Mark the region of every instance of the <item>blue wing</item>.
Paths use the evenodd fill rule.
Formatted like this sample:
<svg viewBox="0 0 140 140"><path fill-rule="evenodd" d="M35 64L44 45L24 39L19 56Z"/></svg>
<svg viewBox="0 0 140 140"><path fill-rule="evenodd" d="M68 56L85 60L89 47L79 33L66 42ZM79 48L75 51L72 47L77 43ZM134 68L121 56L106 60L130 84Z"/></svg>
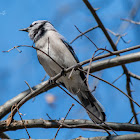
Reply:
<svg viewBox="0 0 140 140"><path fill-rule="evenodd" d="M70 45L69 43L62 39L61 38L62 41L71 53L75 59L78 64L79 62L79 60L73 49Z"/></svg>
<svg viewBox="0 0 140 140"><path fill-rule="evenodd" d="M69 43L62 39L61 38L62 41L71 53L75 59L78 64L80 62L72 47L71 47ZM86 78L84 73L80 71L80 75L82 79L83 79L85 84L87 85L85 79ZM81 67L80 67L81 69L83 68Z"/></svg>

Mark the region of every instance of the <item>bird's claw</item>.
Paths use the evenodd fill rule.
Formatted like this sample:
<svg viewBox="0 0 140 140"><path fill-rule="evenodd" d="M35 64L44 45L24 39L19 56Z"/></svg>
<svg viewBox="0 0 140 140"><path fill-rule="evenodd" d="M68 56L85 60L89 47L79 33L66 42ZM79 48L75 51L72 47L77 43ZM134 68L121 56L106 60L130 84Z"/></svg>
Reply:
<svg viewBox="0 0 140 140"><path fill-rule="evenodd" d="M61 71L61 75L64 76L66 76L64 67Z"/></svg>
<svg viewBox="0 0 140 140"><path fill-rule="evenodd" d="M55 84L55 82L50 76L49 81L50 84Z"/></svg>

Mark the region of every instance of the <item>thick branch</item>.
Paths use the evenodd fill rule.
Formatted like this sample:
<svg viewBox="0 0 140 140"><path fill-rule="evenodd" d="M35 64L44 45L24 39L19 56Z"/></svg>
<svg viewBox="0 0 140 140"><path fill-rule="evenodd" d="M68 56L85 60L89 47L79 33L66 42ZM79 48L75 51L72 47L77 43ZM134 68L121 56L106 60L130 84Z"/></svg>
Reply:
<svg viewBox="0 0 140 140"><path fill-rule="evenodd" d="M93 124L93 122L89 120L65 120L64 124L62 124L62 128L84 128L97 129L101 129L101 126L109 130L109 127L116 131L125 131L140 132L140 125L135 124L123 123L115 123L107 122L105 123L109 126L104 125L106 124L101 124L99 126L95 124ZM32 119L34 120L24 120L24 124L25 124L27 128L59 128L59 127L63 120L60 121L50 120L36 119ZM19 121L15 121L15 120L8 126L6 126L6 121L0 121L0 132L11 131L17 130L20 129L24 129L24 128L23 124L21 120Z"/></svg>
<svg viewBox="0 0 140 140"><path fill-rule="evenodd" d="M114 43L108 33L106 29L100 19L96 13L96 10L92 7L88 1L89 0L83 0L86 5L95 19L101 29L104 33L110 44L113 48L114 51L117 51L116 47Z"/></svg>
<svg viewBox="0 0 140 140"><path fill-rule="evenodd" d="M110 68L117 66L119 66L123 64L126 64L138 61L140 61L140 52L135 53L130 54L126 55L120 56L114 58L101 61L93 62L91 65L90 73L91 71L92 73L98 71L105 69ZM85 66L84 69L85 70L87 70L89 66Z"/></svg>
<svg viewBox="0 0 140 140"><path fill-rule="evenodd" d="M140 76L130 72L129 70L129 75L134 78L138 80L140 80Z"/></svg>
<svg viewBox="0 0 140 140"><path fill-rule="evenodd" d="M105 60L92 63L90 72L93 72L101 70L112 67L117 66L123 64L139 61L140 59L140 52L136 53L126 55L122 56L115 57L117 58L109 59ZM0 119L2 118L11 111L11 107L16 103L20 103L18 102L25 97L30 93L30 89L28 90L27 90L21 93L12 99L8 101L3 105L0 108ZM33 87L32 89L35 90L37 89L36 93L33 95L31 96L30 94L31 97L35 97L35 96L52 88L56 86L54 85L53 85L47 81L41 83L40 84ZM79 65L73 66L66 71L67 72L68 72L74 68L78 67L84 64L87 64L84 62L89 62L90 60L91 59L87 60L78 64ZM61 75L62 74L58 74L54 79L58 79ZM85 65L84 70L87 70L88 68L88 66L86 66ZM97 58L97 57L93 59L94 60L98 59ZM101 56L98 56L98 58L100 57L101 59ZM31 99L30 97L29 99Z"/></svg>
<svg viewBox="0 0 140 140"><path fill-rule="evenodd" d="M81 137L74 139L71 140L140 140L140 134L128 134L130 135L126 135L112 136L114 135L109 136L95 137L87 138Z"/></svg>
<svg viewBox="0 0 140 140"><path fill-rule="evenodd" d="M16 104L22 100L24 98L30 93L30 89L29 89L27 90L26 90L22 92L15 97L11 99L1 106L0 107L0 119L1 119L11 111L11 107L15 104ZM34 90L39 89L37 88L43 87L46 81L44 82L43 82L31 88ZM51 85L45 88L44 92L56 86L52 84ZM43 91L40 91L41 94Z"/></svg>
<svg viewBox="0 0 140 140"><path fill-rule="evenodd" d="M3 139L10 139L8 135L2 132L1 134L0 132L0 138Z"/></svg>

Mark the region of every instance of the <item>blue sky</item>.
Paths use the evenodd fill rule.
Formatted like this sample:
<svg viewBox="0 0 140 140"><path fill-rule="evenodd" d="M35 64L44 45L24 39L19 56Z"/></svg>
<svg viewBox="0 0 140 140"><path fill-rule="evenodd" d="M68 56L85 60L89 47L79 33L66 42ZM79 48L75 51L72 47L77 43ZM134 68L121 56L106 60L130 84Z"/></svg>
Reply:
<svg viewBox="0 0 140 140"><path fill-rule="evenodd" d="M20 29L29 26L34 20L46 20L50 21L61 34L70 42L79 34L74 25L76 25L82 32L97 25L96 22L84 4L81 0L63 0L59 1L55 0L16 0L12 1L8 0L0 0L0 36L1 40L0 55L0 91L1 89L0 98L0 105L4 104L8 100L12 98L28 88L24 81L26 81L32 86L39 84L44 76L45 72L37 60L36 51L30 48L21 47L22 53L18 53L18 51L14 50L9 53L2 53L2 51L7 50L18 45L32 45L32 42L26 33L18 31ZM46 112L54 119L64 118L72 103L75 104L67 119L89 119L84 109L58 88L54 88L46 93L44 93L35 98L35 101L31 100L26 103L20 110L21 113L26 114L22 119L40 119L38 118L48 119ZM134 3L132 0L126 2L119 0L107 0L105 1L101 0L90 1L94 8L100 8L97 12L106 27L117 33L128 33L124 38L126 41L131 40L130 44L125 44L122 40L119 42L118 49L122 49L139 44L140 44L139 36L140 30L140 26L133 25L129 25L127 29L123 30L119 30L123 22L119 18L129 18L130 9L133 7ZM107 117L107 121L112 122L128 122L132 115L130 108L129 100L119 92L108 85L92 78L90 80L90 86L92 90L96 84L97 86L96 93L94 93L96 97L104 107ZM93 53L95 50L93 44L84 37L82 37L74 42L72 45L80 61L91 58ZM81 135L85 137L102 136L107 135L106 133L90 131L78 129L61 129L57 137L59 139L68 139L75 138ZM91 38L98 47L103 47L107 46L107 49L112 50L106 39L100 29L96 29L87 35ZM53 138L57 130L58 129L47 129L38 128L28 130L32 138ZM96 72L95 74L110 82L112 82L123 72L121 67L115 67L117 68L108 69L100 72ZM140 102L139 88L139 81L132 79L133 84L132 87L134 99L138 102ZM19 130L14 132L6 132L11 138L29 138L24 130ZM138 62L132 64L126 65L133 73L140 75L139 69L140 63ZM117 86L125 92L126 92L125 85L125 75L114 84ZM56 98L52 107L46 102L45 98L47 94L51 94ZM133 20L137 21L140 19L137 13ZM111 36L115 42L117 38L111 35ZM15 119L19 120L20 118L16 114ZM126 132L121 132L118 134L126 134ZM136 106L136 112L140 111Z"/></svg>

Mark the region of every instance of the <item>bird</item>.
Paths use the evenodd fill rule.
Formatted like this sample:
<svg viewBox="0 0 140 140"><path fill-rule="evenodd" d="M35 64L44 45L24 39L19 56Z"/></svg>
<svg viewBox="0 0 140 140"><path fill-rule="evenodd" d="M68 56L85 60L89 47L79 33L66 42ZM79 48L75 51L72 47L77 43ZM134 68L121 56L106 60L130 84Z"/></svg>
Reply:
<svg viewBox="0 0 140 140"><path fill-rule="evenodd" d="M33 22L30 26L26 28L20 29L20 31L24 31L29 33L28 34L30 38L38 49L36 50L37 52L37 56L40 63L43 67L47 74L51 77L53 77L59 73L62 72L62 68L66 69L70 67L79 63L78 57L76 55L74 50L71 45L67 42L65 38L60 34L58 32L50 22L46 20L38 20ZM98 100L93 96L88 87L86 80L86 76L83 71L77 70L73 70L73 72L71 72L71 76L69 76L70 72L65 74L56 81L64 87L72 94L77 96L82 104L87 110L86 110L90 118L93 122L98 124L102 123L106 120L106 116L104 110Z"/></svg>

